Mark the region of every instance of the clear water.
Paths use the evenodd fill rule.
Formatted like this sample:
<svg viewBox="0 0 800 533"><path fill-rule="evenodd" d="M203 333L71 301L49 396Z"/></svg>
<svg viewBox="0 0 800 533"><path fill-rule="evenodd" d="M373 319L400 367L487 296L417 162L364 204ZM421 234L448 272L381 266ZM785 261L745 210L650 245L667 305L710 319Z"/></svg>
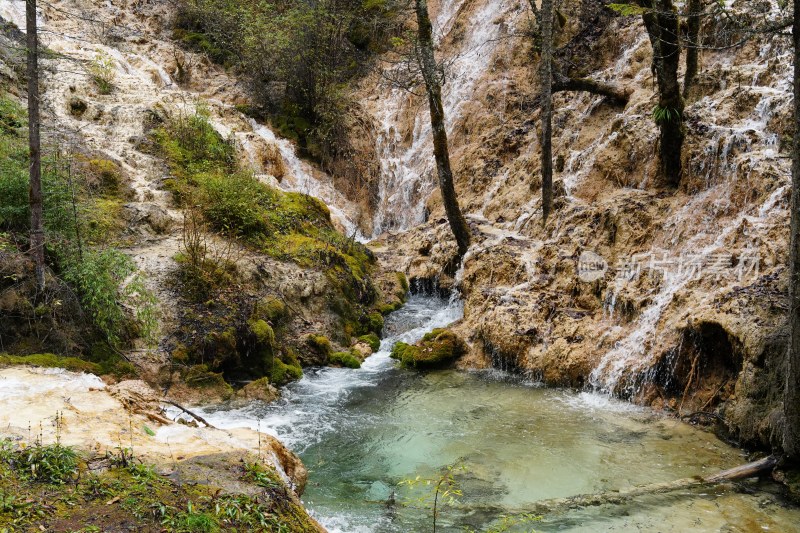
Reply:
<svg viewBox="0 0 800 533"><path fill-rule="evenodd" d="M431 530L431 510L417 500L430 494L430 488L398 485L402 480L436 478L446 465L459 464L456 476L463 494L458 503L441 507L437 531L487 530L504 515L517 515L537 500L626 487L708 473L743 463L742 453L705 432L645 410L595 394L546 389L499 372L470 372L444 371L419 374L394 368L387 351L396 340L412 341L434 327L445 325L461 316L459 305L433 298L413 297L405 308L388 318L382 349L357 370L324 368L309 371L303 379L287 388L282 400L269 406L254 404L240 410L206 410L205 415L220 427L250 426L275 434L299 454L311 473L303 499L317 519L333 532L402 532ZM733 486L711 490L645 498L623 506L606 506L544 517L539 522L517 526L513 531L743 531L800 531L800 510L784 506L776 494Z"/></svg>

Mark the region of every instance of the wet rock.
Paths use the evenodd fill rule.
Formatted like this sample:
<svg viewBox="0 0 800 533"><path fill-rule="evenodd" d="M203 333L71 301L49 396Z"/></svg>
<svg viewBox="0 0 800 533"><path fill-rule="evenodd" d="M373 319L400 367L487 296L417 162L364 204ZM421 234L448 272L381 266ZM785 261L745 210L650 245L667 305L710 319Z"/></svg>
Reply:
<svg viewBox="0 0 800 533"><path fill-rule="evenodd" d="M160 235L166 234L173 225L173 220L165 208L160 205L153 203L133 203L131 204L126 204L123 215L130 225L134 226L142 224L146 225L153 234Z"/></svg>
<svg viewBox="0 0 800 533"><path fill-rule="evenodd" d="M236 393L237 398L248 400L258 400L266 403L270 403L276 400L280 397L280 393L278 389L269 383L269 379L265 377L251 382L246 385Z"/></svg>

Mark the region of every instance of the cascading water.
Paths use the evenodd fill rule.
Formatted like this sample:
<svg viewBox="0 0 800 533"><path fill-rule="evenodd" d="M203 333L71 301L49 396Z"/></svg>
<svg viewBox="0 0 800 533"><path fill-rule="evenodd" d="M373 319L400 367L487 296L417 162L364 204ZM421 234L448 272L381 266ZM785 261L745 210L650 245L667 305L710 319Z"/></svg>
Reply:
<svg viewBox="0 0 800 533"><path fill-rule="evenodd" d="M372 112L379 126L376 151L380 155L381 175L379 186L379 202L375 216L373 234L377 235L387 230L404 230L422 222L424 218L425 200L435 187L431 129L427 106L420 104L421 99L413 98L409 92L396 87L390 89L387 97L380 98ZM456 43L457 50L448 57L445 83L443 89L443 104L449 134L458 119L463 106L475 98L474 92L479 79L488 72L501 36L509 31L509 13L519 11L519 6L506 0L490 0L483 3L473 15L465 36ZM442 3L434 21L434 34L438 47L448 39L461 9L465 6L465 0L451 0ZM410 113L414 120L405 132L402 117ZM405 142L405 137L410 137L410 143Z"/></svg>
<svg viewBox="0 0 800 533"><path fill-rule="evenodd" d="M696 264L712 264L715 257L724 257L736 232L745 226L756 229L780 226L787 219L786 200L791 172L788 159L775 158L777 135L769 130L772 117L791 104L791 64L783 42L776 39L761 48L757 63L748 66L743 70L754 72L749 77L755 85L730 87L726 97L713 102L707 97L694 104L710 117L722 112L717 109L721 102L730 102L747 95L755 95L756 106L737 121L727 120L728 126L707 125L711 133L706 136L700 163L695 167L704 174L708 189L695 194L676 212L671 214L664 223L667 238L662 244L662 249L648 251L652 265L664 258L674 260L689 255ZM649 296L649 304L640 311L633 328L604 355L589 379L593 386L604 391L628 396L636 393L643 379L647 380L656 355L651 348L657 346L662 317L677 295L705 273L689 267L684 270L664 271L663 278ZM766 161L780 177L771 193L758 204L751 204L745 196L744 205L734 205L732 197L738 184L748 183L750 174ZM781 67L772 70L772 81L766 86L758 85L761 73L769 71L773 60ZM614 301L628 280L618 279L609 300ZM736 208L732 217L717 219L713 214ZM760 260L758 248L743 248L742 254L755 254L755 262ZM709 222L700 232L691 226L697 219ZM655 273L650 269L645 275Z"/></svg>

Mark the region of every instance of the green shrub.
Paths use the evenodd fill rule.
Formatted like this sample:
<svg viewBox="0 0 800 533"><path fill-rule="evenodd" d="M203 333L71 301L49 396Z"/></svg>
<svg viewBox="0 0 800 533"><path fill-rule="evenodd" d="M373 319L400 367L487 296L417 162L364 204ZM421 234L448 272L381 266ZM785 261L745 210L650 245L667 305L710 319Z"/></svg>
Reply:
<svg viewBox="0 0 800 533"><path fill-rule="evenodd" d="M329 360L329 364L333 366L339 366L356 369L361 367L361 363L359 359L350 352L335 352L331 354Z"/></svg>
<svg viewBox="0 0 800 533"><path fill-rule="evenodd" d="M113 91L116 74L113 57L102 51L95 56L88 68L90 75L97 86L100 94L107 95Z"/></svg>
<svg viewBox="0 0 800 533"><path fill-rule="evenodd" d="M95 325L106 337L111 345L117 345L135 333L152 339L157 323L155 296L145 288L141 277L136 277L122 285L136 270L135 262L129 257L116 249L109 249L98 251L86 249L81 257L75 254L66 255L62 276L65 280L76 288L84 309L90 314ZM129 316L125 310L125 305L135 309L134 316Z"/></svg>

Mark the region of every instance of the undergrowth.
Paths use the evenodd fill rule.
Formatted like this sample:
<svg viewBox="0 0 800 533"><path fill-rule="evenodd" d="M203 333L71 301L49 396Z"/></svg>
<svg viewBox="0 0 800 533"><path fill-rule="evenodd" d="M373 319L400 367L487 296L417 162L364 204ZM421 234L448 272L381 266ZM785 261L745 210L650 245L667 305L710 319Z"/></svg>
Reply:
<svg viewBox="0 0 800 533"><path fill-rule="evenodd" d="M142 277L134 275L136 269L132 260L115 247L125 242L123 235L122 205L130 198L130 189L119 165L107 159L69 152L58 146L44 146L42 172L48 279L45 292L37 291L30 274L29 260L25 254L29 229L27 123L25 111L17 101L0 92L0 243L4 246L0 258L2 302L0 316L9 327L0 327L4 349L20 354L53 351L70 355L84 355L91 344L100 340L115 348L123 347L136 337L144 338L150 344L154 343L157 318L155 297L146 289ZM85 322L91 331L84 329Z"/></svg>
<svg viewBox="0 0 800 533"><path fill-rule="evenodd" d="M304 510L290 494L287 487L272 468L257 462L243 464L239 474L241 481L258 486L261 492L253 495L223 493L212 485L182 483L158 474L154 468L127 454L112 454L91 460L104 462L105 468L95 472L87 469L88 465L75 450L58 442L48 445L37 442L28 446L5 439L0 441L0 531L7 532L32 530L53 531L113 531L126 530L186 533L228 531L310 532L315 530Z"/></svg>

